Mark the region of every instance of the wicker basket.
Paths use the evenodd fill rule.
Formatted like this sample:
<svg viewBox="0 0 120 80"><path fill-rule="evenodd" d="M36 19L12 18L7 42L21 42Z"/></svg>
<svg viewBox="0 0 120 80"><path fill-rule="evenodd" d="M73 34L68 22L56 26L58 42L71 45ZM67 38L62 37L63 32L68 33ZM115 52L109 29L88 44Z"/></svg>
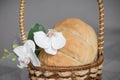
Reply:
<svg viewBox="0 0 120 80"><path fill-rule="evenodd" d="M102 53L103 55L104 41L104 15L103 0L97 0L99 8L99 27L98 44L98 58L95 62L88 64L80 66L71 66L73 67L67 66L65 67L61 66L57 67L53 66L47 66L35 67L31 64L29 64L29 69L28 67L29 74L29 78L32 80L101 80L102 71L103 65L103 61L104 59ZM24 21L24 10L25 0L21 0L20 7L20 13L19 17L20 21L20 32L22 39L22 43L24 43L27 39L26 34L25 36Z"/></svg>

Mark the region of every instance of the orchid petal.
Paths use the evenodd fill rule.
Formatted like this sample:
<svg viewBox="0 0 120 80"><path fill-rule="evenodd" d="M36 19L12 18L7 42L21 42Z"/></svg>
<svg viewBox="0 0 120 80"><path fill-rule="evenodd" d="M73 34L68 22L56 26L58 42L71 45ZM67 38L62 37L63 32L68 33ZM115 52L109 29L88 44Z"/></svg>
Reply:
<svg viewBox="0 0 120 80"><path fill-rule="evenodd" d="M23 57L25 58L21 57L19 57L18 60L20 63L20 64L16 66L22 69L25 67L28 67L28 65L30 61L31 60L27 57Z"/></svg>
<svg viewBox="0 0 120 80"><path fill-rule="evenodd" d="M16 48L13 50L17 55L19 57L18 60L20 63L20 65L16 65L20 68L28 67L26 66L29 64L30 60L34 66L40 66L40 63L37 57L34 52L35 50L35 45L33 41L31 40L27 40L23 46L20 46Z"/></svg>
<svg viewBox="0 0 120 80"><path fill-rule="evenodd" d="M18 65L16 66L22 69L25 67L21 65Z"/></svg>
<svg viewBox="0 0 120 80"><path fill-rule="evenodd" d="M21 57L25 57L25 56L27 52L27 51L26 47L22 46L20 46L16 48L12 51L15 52L17 56Z"/></svg>
<svg viewBox="0 0 120 80"><path fill-rule="evenodd" d="M49 43L49 38L47 36L43 31L38 31L40 32L34 32L34 40L37 45L42 48L48 48L50 46Z"/></svg>
<svg viewBox="0 0 120 80"><path fill-rule="evenodd" d="M64 37L61 32L55 32L53 37L52 38L52 48L57 49L59 49L63 47L64 45L65 47L66 41Z"/></svg>
<svg viewBox="0 0 120 80"><path fill-rule="evenodd" d="M20 62L20 66L22 64L26 64L25 65L30 63L30 58L27 56L23 57L19 57L18 60Z"/></svg>
<svg viewBox="0 0 120 80"><path fill-rule="evenodd" d="M16 66L22 69L25 67L29 67L27 66L29 65L21 63L18 65Z"/></svg>
<svg viewBox="0 0 120 80"><path fill-rule="evenodd" d="M47 48L46 47L45 52L49 54L54 55L57 53L57 50L52 48Z"/></svg>
<svg viewBox="0 0 120 80"><path fill-rule="evenodd" d="M35 50L35 45L33 41L31 40L27 40L24 45L26 48L29 48L33 50L34 53Z"/></svg>
<svg viewBox="0 0 120 80"><path fill-rule="evenodd" d="M34 66L40 66L40 62L35 54L35 52L34 54L31 50L32 54L31 52L29 57L31 61Z"/></svg>

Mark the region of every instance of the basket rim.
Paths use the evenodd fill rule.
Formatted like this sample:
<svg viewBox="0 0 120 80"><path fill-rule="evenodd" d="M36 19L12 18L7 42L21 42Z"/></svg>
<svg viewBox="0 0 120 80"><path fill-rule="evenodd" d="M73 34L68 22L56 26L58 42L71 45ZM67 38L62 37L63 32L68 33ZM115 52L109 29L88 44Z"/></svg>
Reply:
<svg viewBox="0 0 120 80"><path fill-rule="evenodd" d="M98 59L95 61L89 64L82 65L78 66L46 66L36 67L32 65L32 63L29 64L29 68L37 71L39 70L46 71L67 71L80 70L84 70L89 69L95 67L97 67L103 63L104 59L103 54L99 55L98 54Z"/></svg>

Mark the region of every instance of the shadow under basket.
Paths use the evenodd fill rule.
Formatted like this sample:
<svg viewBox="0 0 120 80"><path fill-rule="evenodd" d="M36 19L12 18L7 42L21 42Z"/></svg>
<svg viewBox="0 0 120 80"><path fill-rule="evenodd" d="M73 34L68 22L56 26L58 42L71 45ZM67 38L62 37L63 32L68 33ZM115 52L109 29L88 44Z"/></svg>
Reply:
<svg viewBox="0 0 120 80"><path fill-rule="evenodd" d="M104 60L103 55L99 55L98 59L96 59L98 60L90 64L79 66L69 66L65 67L59 66L60 67L51 66L47 66L35 67L31 64L29 64L29 69L28 67L29 74L29 78L32 80L102 80L102 76L103 60Z"/></svg>
<svg viewBox="0 0 120 80"><path fill-rule="evenodd" d="M59 66L60 67L56 66L45 66L37 67L33 66L30 62L28 69L29 73L29 76L30 80L102 80L102 74L103 62L104 58L103 56L104 40L104 13L103 0L97 0L99 9L99 27L98 44L98 56L97 60L92 63L84 65L78 66L65 66L67 67ZM19 17L20 31L22 42L23 44L27 39L27 38L25 34L24 19L24 12L25 0L21 0L20 6Z"/></svg>

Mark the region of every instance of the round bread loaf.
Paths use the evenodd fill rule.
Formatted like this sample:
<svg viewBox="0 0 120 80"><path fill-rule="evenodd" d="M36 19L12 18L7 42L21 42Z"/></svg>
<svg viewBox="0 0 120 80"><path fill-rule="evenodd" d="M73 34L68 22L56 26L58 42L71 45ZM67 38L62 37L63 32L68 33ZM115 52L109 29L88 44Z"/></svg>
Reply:
<svg viewBox="0 0 120 80"><path fill-rule="evenodd" d="M66 19L58 23L54 28L55 29L59 32L63 32L62 33L66 40L66 44L63 48L59 49L56 55L50 55L48 54L43 50L40 52L39 59L42 64L42 65L53 66L76 66L81 65L88 64L94 61L96 56L97 56L97 39L96 34L92 27L87 24L79 19L77 18L69 18L67 19Z"/></svg>

